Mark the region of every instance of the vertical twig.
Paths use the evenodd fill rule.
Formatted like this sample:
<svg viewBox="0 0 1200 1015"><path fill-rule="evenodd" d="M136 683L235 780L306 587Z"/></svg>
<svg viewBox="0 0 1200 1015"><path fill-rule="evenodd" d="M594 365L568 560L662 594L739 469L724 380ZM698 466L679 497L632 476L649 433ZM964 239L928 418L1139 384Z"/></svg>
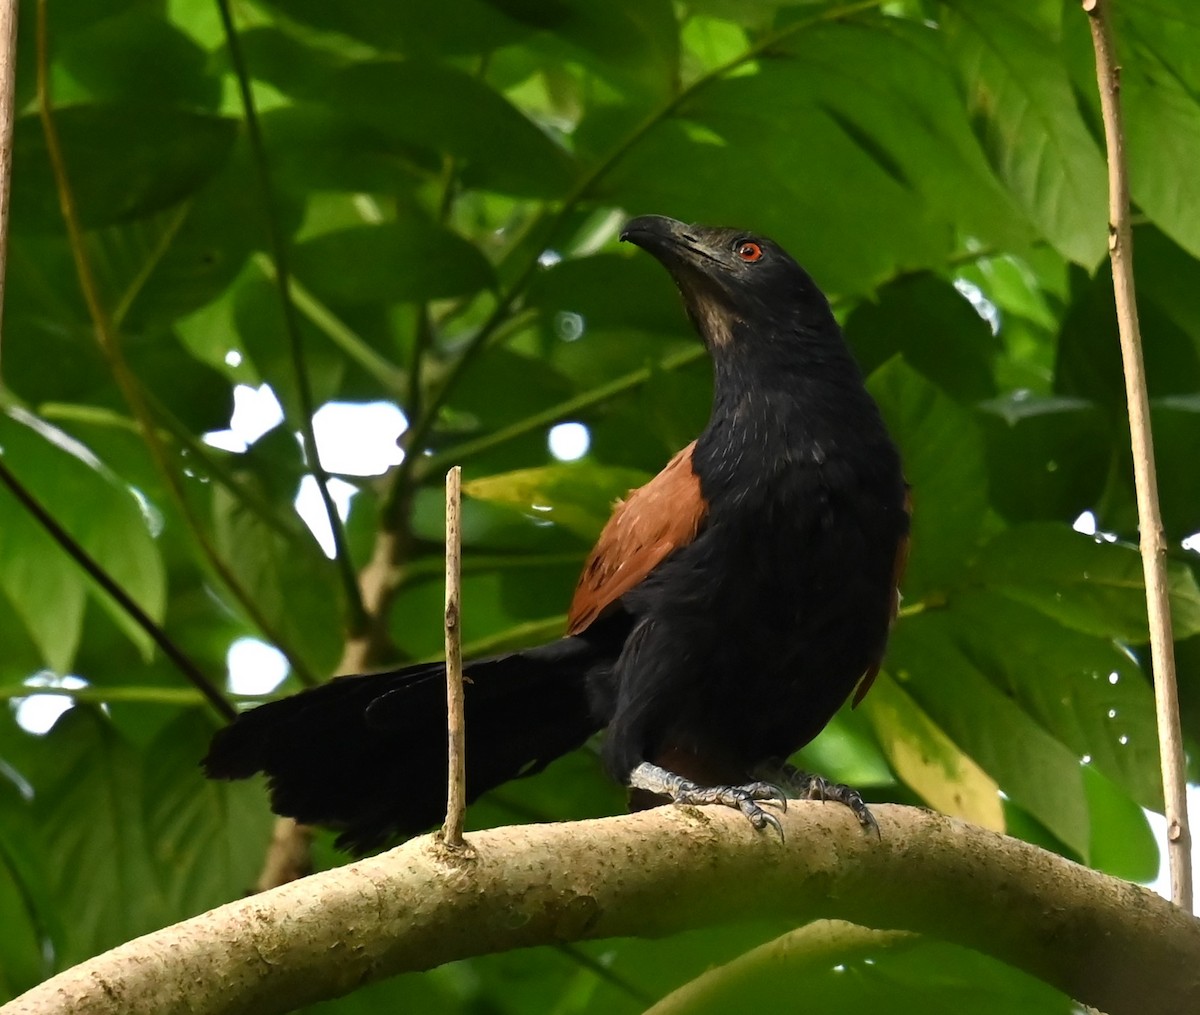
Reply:
<svg viewBox="0 0 1200 1015"><path fill-rule="evenodd" d="M1166 567L1166 546L1159 504L1147 389L1134 287L1128 181L1119 98L1119 73L1108 16L1109 0L1082 0L1082 7L1089 17L1106 140L1109 177L1109 247L1129 412L1142 557L1145 578L1168 839L1168 851L1173 901L1188 912L1192 912L1191 839L1187 816L1186 773L1180 725Z"/></svg>
<svg viewBox="0 0 1200 1015"><path fill-rule="evenodd" d="M18 13L18 0L0 0L0 315L3 311L5 287L5 269L7 262L7 251L15 92L16 40Z"/></svg>
<svg viewBox="0 0 1200 1015"><path fill-rule="evenodd" d="M461 493L461 467L456 465L446 475L446 539L445 640L448 714L447 718L448 760L447 813L442 836L444 843L453 848L461 848L464 844L462 834L465 805L465 728L463 676L461 646L461 534L460 515Z"/></svg>
<svg viewBox="0 0 1200 1015"><path fill-rule="evenodd" d="M274 276L289 347L301 416L299 433L309 472L315 479L334 542L334 560L344 590L347 612L347 627L351 637L366 631L368 621L343 524L329 489L330 476L322 464L314 430L315 406L311 380L304 354L300 324L292 294L287 242L278 223L268 159L251 87L247 66L228 0L217 0L231 63L234 69L242 102L247 132L263 204L268 243L274 263Z"/></svg>

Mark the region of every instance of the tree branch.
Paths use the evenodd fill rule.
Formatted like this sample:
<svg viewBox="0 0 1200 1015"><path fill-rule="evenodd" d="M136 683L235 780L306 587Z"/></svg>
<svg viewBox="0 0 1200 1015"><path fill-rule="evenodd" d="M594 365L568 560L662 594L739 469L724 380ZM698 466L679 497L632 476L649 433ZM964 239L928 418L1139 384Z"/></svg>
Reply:
<svg viewBox="0 0 1200 1015"><path fill-rule="evenodd" d="M893 804L875 807L883 838L864 836L844 809L795 800L782 820L787 840L755 832L740 814L723 808L662 808L619 817L559 824L508 827L473 833L471 856L448 850L426 835L389 852L227 905L121 946L54 977L1 1009L3 1015L203 1013L283 1012L401 972L427 969L455 959L521 947L618 936L658 936L693 928L751 918L843 918L866 927L914 931L962 944L1019 967L1074 997L1117 1015L1200 1008L1200 922L1149 891L1085 868L1036 847L941 815Z"/></svg>
<svg viewBox="0 0 1200 1015"><path fill-rule="evenodd" d="M1192 907L1191 837L1187 815L1186 768L1180 722L1166 564L1166 544L1160 510L1147 387L1134 283L1129 188L1119 96L1119 71L1107 15L1108 0L1082 0L1091 30L1106 141L1109 182L1109 248L1128 405L1141 549L1146 590L1157 717L1173 901L1191 913Z"/></svg>

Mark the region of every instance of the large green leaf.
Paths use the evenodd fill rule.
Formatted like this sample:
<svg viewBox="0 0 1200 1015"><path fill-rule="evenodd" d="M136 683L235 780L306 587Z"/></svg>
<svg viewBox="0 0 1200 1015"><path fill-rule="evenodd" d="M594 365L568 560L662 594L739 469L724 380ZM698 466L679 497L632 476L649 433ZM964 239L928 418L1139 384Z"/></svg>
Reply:
<svg viewBox="0 0 1200 1015"><path fill-rule="evenodd" d="M213 510L217 549L265 619L315 675L329 675L340 654L342 627L340 587L336 581L332 562L325 558L314 540L295 541L286 538L219 487L213 490Z"/></svg>
<svg viewBox="0 0 1200 1015"><path fill-rule="evenodd" d="M61 936L53 942L56 963L61 969L171 921L162 886L151 860L142 811L143 775L140 758L103 715L85 706L70 709L38 744L29 778L35 789L34 812L51 891L62 919Z"/></svg>
<svg viewBox="0 0 1200 1015"><path fill-rule="evenodd" d="M1161 860L1159 848L1143 810L1093 766L1084 766L1084 778L1091 821L1092 835L1089 853L1092 866L1120 878L1143 882L1153 881L1159 873Z"/></svg>
<svg viewBox="0 0 1200 1015"><path fill-rule="evenodd" d="M55 100L62 105L81 100L141 102L214 110L221 98L220 80L210 72L206 51L185 33L144 5L106 18L68 37L55 50ZM147 94L146 81L154 81L153 94Z"/></svg>
<svg viewBox="0 0 1200 1015"><path fill-rule="evenodd" d="M238 130L235 120L169 107L128 103L87 104L64 107L54 114L77 210L85 228L133 220L162 211L187 198L220 170L230 152ZM38 117L29 115L19 118L15 126L13 158L23 169L14 176L12 202L14 231L61 229L61 215L55 183Z"/></svg>
<svg viewBox="0 0 1200 1015"><path fill-rule="evenodd" d="M1021 0L982 4L959 0L944 6L945 39L958 66L974 125L994 170L1047 240L1066 256L1083 265L1094 266L1104 254L1106 238L1106 172L1101 154L1081 119L1055 42L1033 18Z"/></svg>
<svg viewBox="0 0 1200 1015"><path fill-rule="evenodd" d="M526 19L509 17L505 5L484 0L456 0L452 4L436 0L413 0L400 4L329 4L316 0L276 0L272 4L286 20L326 33L335 33L371 47L398 52L408 56L428 57L432 54L459 55L490 52L494 48L509 44L528 34L531 29L520 23ZM554 14L559 4L549 4L535 23L539 28L546 23L546 13ZM332 47L337 39L325 39Z"/></svg>
<svg viewBox="0 0 1200 1015"><path fill-rule="evenodd" d="M845 324L845 334L865 372L871 372L897 354L947 393L966 403L994 394L993 361L999 346L987 324L951 284L928 273L902 277L879 291L873 301L860 303L850 314Z"/></svg>
<svg viewBox="0 0 1200 1015"><path fill-rule="evenodd" d="M40 982L48 973L43 937L47 933L45 921L54 917L46 897L45 873L31 841L34 834L29 802L9 777L9 773L0 771L0 908L0 924L5 928L0 938L0 1004Z"/></svg>
<svg viewBox="0 0 1200 1015"><path fill-rule="evenodd" d="M320 235L299 245L295 252L295 270L299 278L314 291L336 302L390 302L465 295L492 284L490 265L476 247L456 235L429 222L406 218L398 222L352 227Z"/></svg>
<svg viewBox="0 0 1200 1015"><path fill-rule="evenodd" d="M973 574L978 581L1032 607L1070 628L1104 638L1116 638L1135 644L1145 643L1149 638L1141 557L1133 546L1109 543L1071 530L1067 525L1029 524L1000 534L985 547ZM1183 564L1168 564L1169 588L1175 636L1181 640L1200 632L1200 589L1191 570Z"/></svg>
<svg viewBox="0 0 1200 1015"><path fill-rule="evenodd" d="M271 832L272 820L261 782L216 782L205 779L196 761L205 754L215 726L195 709L179 714L146 749L144 786L145 818L152 859L160 874L170 911L180 919L243 896L255 882Z"/></svg>
<svg viewBox="0 0 1200 1015"><path fill-rule="evenodd" d="M431 61L358 63L333 77L329 100L353 118L426 151L435 158L428 164L436 173L443 157L455 158L465 184L523 196L555 196L567 188L574 172L570 155L497 93L467 74Z"/></svg>
<svg viewBox="0 0 1200 1015"><path fill-rule="evenodd" d="M161 619L165 607L166 585L161 557L150 532L149 506L142 506L132 493L82 445L29 414L18 413L0 417L0 443L9 465L26 487L151 618ZM48 667L62 674L69 670L78 642L86 592L90 590L146 655L151 651L151 641L106 594L92 585L82 570L41 529L12 497L5 492L0 500L0 584L24 620Z"/></svg>
<svg viewBox="0 0 1200 1015"><path fill-rule="evenodd" d="M986 510L987 496L981 436L972 414L951 399L899 358L894 358L870 376L868 384L901 451L905 474L913 492L912 554L903 584L904 595L919 600L955 581L977 549Z"/></svg>
<svg viewBox="0 0 1200 1015"><path fill-rule="evenodd" d="M953 616L941 610L903 619L894 632L888 658L889 669L935 723L991 776L1007 796L1031 813L1069 847L1084 858L1088 856L1091 833L1080 760L989 681L956 645L956 627Z"/></svg>
<svg viewBox="0 0 1200 1015"><path fill-rule="evenodd" d="M1100 409L1088 400L1058 396L1037 396L1023 390L982 403L980 417L987 445L988 486L992 505L1009 520L1074 520L1082 512L1096 507L1103 492L1107 468L1112 452L1108 442L1110 433Z"/></svg>
<svg viewBox="0 0 1200 1015"><path fill-rule="evenodd" d="M1097 638L1071 629L1034 609L995 591L973 591L955 596L951 608L957 643L979 669L1047 730L1080 756L1089 755L1092 764L1141 806L1161 809L1162 803L1154 702L1148 678L1128 652L1110 639Z"/></svg>

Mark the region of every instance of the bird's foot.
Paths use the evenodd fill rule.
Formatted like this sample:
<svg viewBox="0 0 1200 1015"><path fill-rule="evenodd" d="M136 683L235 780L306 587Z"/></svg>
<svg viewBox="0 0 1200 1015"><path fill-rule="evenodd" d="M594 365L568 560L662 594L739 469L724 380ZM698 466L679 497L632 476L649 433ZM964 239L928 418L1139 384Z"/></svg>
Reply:
<svg viewBox="0 0 1200 1015"><path fill-rule="evenodd" d="M795 797L801 799L838 802L849 808L864 829L872 831L880 838L879 826L866 803L857 791L843 784L830 782L820 775L804 772L786 763L771 771L771 775Z"/></svg>
<svg viewBox="0 0 1200 1015"><path fill-rule="evenodd" d="M702 786L656 765L644 762L632 770L629 779L629 787L669 798L676 804L687 805L719 804L739 809L757 830L762 830L770 826L783 838L783 829L778 819L760 806L760 802L774 802L785 812L787 808L787 795L779 786L769 782L757 781L738 786L725 785L713 786Z"/></svg>

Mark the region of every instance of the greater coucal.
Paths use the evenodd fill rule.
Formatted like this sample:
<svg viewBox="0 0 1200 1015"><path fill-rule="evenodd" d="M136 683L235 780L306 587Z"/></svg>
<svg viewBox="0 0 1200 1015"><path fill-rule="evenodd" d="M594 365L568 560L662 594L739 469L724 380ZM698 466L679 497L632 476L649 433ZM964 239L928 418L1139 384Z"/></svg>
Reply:
<svg viewBox="0 0 1200 1015"><path fill-rule="evenodd" d="M671 274L714 363L714 396L709 424L657 476L618 505L584 567L570 608L567 636L539 647L466 664L467 795L471 799L509 780L538 771L606 726L602 755L608 772L641 796L739 807L759 829L778 821L759 804L781 796L763 773L782 773L798 794L841 800L870 828L874 822L857 792L785 768L785 759L816 736L857 686L856 704L878 671L896 610L909 528L907 492L899 457L822 292L784 250L765 237L737 230L687 225L659 215L630 220L621 236L655 256ZM266 772L274 810L301 821L341 828L340 845L363 851L436 824L446 801L445 667L439 663L342 678L244 713L215 736L204 765L212 778L239 778Z"/></svg>

